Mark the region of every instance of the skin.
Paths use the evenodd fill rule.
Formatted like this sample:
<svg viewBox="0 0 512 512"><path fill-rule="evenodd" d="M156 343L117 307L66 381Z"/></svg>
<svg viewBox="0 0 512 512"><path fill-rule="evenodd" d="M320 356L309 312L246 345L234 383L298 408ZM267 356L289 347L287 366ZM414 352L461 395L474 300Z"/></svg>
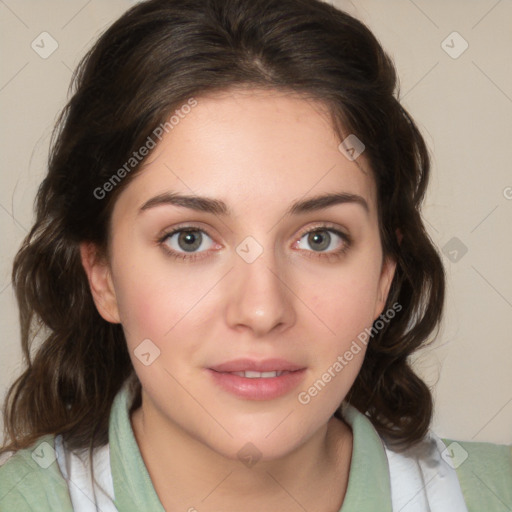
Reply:
<svg viewBox="0 0 512 512"><path fill-rule="evenodd" d="M294 95L248 88L197 98L198 104L159 143L142 169L119 195L112 214L108 258L101 258L94 246L82 244L82 259L99 313L108 321L122 323L133 364L143 388L142 405L131 417L136 439L158 495L167 510L231 511L300 510L299 503L308 510L337 511L341 507L347 486L352 448L351 427L332 416L352 386L363 362L364 348L305 406L298 401L298 393L307 389L349 348L353 340L382 313L395 269L395 262L383 258L378 226L375 183L363 154L351 162L338 149L339 142L323 105ZM255 359L282 358L305 367L304 378L294 390L273 400L248 400L233 395L213 383L205 368L240 357ZM150 199L166 193L206 197L225 202L230 214L202 212L168 203L140 209ZM292 203L335 192L358 195L367 202L368 211L353 201L307 212L286 214ZM192 225L208 234L198 253L186 253L177 242L177 236L161 241L167 231ZM351 237L350 245L330 231L331 244L322 251L303 233L313 230L335 229ZM133 353L145 338L160 350L160 355L147 367ZM250 235L264 251L250 264L235 250ZM250 441L262 456L254 466L246 467L236 455ZM180 251L182 258L171 257L165 247Z"/></svg>

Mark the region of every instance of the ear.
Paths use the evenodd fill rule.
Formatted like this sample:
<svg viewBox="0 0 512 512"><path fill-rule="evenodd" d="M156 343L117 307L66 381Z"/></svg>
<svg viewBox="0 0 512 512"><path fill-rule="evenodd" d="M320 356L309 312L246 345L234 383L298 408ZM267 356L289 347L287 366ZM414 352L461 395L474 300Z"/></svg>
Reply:
<svg viewBox="0 0 512 512"><path fill-rule="evenodd" d="M97 309L100 315L107 321L111 323L120 323L120 320L116 297L112 279L110 267L105 257L101 255L96 245L90 242L84 242L80 244L81 261L88 278L90 289Z"/></svg>
<svg viewBox="0 0 512 512"><path fill-rule="evenodd" d="M396 265L396 261L390 257L386 257L383 261L381 273L379 280L378 289L378 293L375 311L374 316L374 320L378 318L378 316L382 314L384 307L386 303L390 288L395 273Z"/></svg>

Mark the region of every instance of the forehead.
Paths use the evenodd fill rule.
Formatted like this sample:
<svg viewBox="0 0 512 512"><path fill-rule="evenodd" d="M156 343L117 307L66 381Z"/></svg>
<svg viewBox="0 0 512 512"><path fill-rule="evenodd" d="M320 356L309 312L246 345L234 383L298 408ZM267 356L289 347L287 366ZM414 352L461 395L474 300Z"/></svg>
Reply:
<svg viewBox="0 0 512 512"><path fill-rule="evenodd" d="M341 141L335 132L326 106L320 102L289 93L256 89L235 89L196 98L197 103L192 109L185 109L173 117L173 124L166 125L168 129L133 180L120 195L119 201L123 210L137 208L149 197L170 191L180 193L204 195L221 199L237 210L266 207L286 208L290 203L301 198L332 192L346 192L360 195L367 200L372 214L375 209L376 191L370 168L363 154L351 162L338 148Z"/></svg>

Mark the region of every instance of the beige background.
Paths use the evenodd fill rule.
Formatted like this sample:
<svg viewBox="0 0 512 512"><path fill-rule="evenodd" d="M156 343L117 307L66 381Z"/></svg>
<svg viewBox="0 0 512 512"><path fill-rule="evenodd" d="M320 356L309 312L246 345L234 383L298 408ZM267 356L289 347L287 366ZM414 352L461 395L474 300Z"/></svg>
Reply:
<svg viewBox="0 0 512 512"><path fill-rule="evenodd" d="M441 248L448 275L448 293L445 320L434 346L421 354L415 364L421 374L435 388L436 410L433 427L438 434L456 439L512 443L512 229L512 141L512 3L508 0L484 0L468 2L463 0L354 0L332 2L367 23L394 59L401 79L402 101L418 123L433 153L433 177L423 213L433 240ZM50 0L0 0L1 67L0 78L1 139L0 212L1 245L0 252L0 331L1 335L0 398L21 367L17 314L10 278L12 258L31 224L33 197L45 170L49 138L57 113L64 105L72 69L102 30L134 2L123 0ZM32 41L40 53L51 49L52 40L41 32L48 32L59 47L44 59L31 47Z"/></svg>

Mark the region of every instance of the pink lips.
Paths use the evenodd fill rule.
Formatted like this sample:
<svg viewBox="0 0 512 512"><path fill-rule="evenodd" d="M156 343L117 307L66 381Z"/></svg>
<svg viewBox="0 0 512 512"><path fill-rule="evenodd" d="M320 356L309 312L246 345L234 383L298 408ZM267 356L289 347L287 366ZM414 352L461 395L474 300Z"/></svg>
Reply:
<svg viewBox="0 0 512 512"><path fill-rule="evenodd" d="M229 372L252 371L262 372L277 371L294 371L303 369L303 367L282 359L269 359L261 361L257 361L249 359L239 359L220 364L209 368L218 372Z"/></svg>
<svg viewBox="0 0 512 512"><path fill-rule="evenodd" d="M282 359L271 359L260 361L249 359L239 359L219 364L207 369L208 373L216 384L226 391L238 397L250 400L269 400L277 398L296 388L304 376L305 368L301 366ZM275 376L269 375L270 372L278 372ZM248 372L248 376L239 375L244 372ZM262 376L254 375L261 372Z"/></svg>

